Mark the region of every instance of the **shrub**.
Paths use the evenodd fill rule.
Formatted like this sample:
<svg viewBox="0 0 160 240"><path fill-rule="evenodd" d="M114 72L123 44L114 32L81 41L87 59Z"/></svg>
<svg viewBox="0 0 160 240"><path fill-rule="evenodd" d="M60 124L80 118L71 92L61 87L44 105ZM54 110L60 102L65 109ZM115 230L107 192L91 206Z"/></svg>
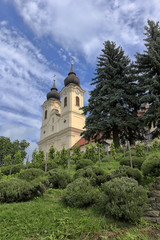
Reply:
<svg viewBox="0 0 160 240"><path fill-rule="evenodd" d="M96 202L99 192L91 186L91 185L88 179L84 178L78 178L67 186L64 194L63 199L67 205L73 207L77 207L81 208L83 207L87 207Z"/></svg>
<svg viewBox="0 0 160 240"><path fill-rule="evenodd" d="M1 203L8 202L16 202L29 200L33 198L38 196L42 196L45 191L45 188L43 184L39 181L35 180L31 182L27 182L27 181L16 178L5 179L0 181L0 201Z"/></svg>
<svg viewBox="0 0 160 240"><path fill-rule="evenodd" d="M99 186L103 183L107 181L107 175L101 168L97 167L87 167L85 168L84 168L77 170L75 174L74 175L74 179L80 178L83 177L88 179L89 180L90 180L91 185L95 186Z"/></svg>
<svg viewBox="0 0 160 240"><path fill-rule="evenodd" d="M89 159L83 159L79 161L76 166L76 170L90 166L94 165L93 164L93 162Z"/></svg>
<svg viewBox="0 0 160 240"><path fill-rule="evenodd" d="M57 168L58 168L58 164L53 161L48 161L47 164L47 171Z"/></svg>
<svg viewBox="0 0 160 240"><path fill-rule="evenodd" d="M43 170L35 168L32 168L28 169L22 170L18 176L18 178L28 181L31 181L41 176L44 176L45 174L45 172Z"/></svg>
<svg viewBox="0 0 160 240"><path fill-rule="evenodd" d="M53 169L49 171L48 170L47 174L50 185L50 187L55 188L63 188L61 189L65 188L70 181L69 175L64 171L62 170L57 169Z"/></svg>
<svg viewBox="0 0 160 240"><path fill-rule="evenodd" d="M85 177L83 178L88 178L90 181L91 178L95 178L96 177L95 173L94 173L92 168L90 167L86 167L88 168L83 168L76 171L73 178L74 178L74 180L78 178Z"/></svg>
<svg viewBox="0 0 160 240"><path fill-rule="evenodd" d="M12 170L11 174L15 174L20 172L22 170L20 169L25 169L25 165L21 164L15 164L17 165L12 165ZM10 173L10 166L2 166L1 168L0 166L1 173L5 175L9 175Z"/></svg>
<svg viewBox="0 0 160 240"><path fill-rule="evenodd" d="M159 153L155 153L150 155L149 155L147 159L146 159L142 165L142 168L141 168L144 175L147 176L156 177L160 176L160 155Z"/></svg>
<svg viewBox="0 0 160 240"><path fill-rule="evenodd" d="M119 169L114 172L111 173L111 179L119 177L128 177L132 178L136 180L140 183L141 183L143 176L140 170L136 168L132 168L128 166L120 166Z"/></svg>
<svg viewBox="0 0 160 240"><path fill-rule="evenodd" d="M108 176L103 169L102 169L98 167L92 167L93 171L94 172L96 176L95 181L95 185L98 185L99 186L103 183L107 181L108 177Z"/></svg>
<svg viewBox="0 0 160 240"><path fill-rule="evenodd" d="M127 220L136 221L142 216L147 202L147 194L143 187L138 185L137 181L131 178L123 177L121 178L116 178L104 184L103 188L104 192L104 198L102 202L104 208L105 214L110 215L116 218L121 219Z"/></svg>
<svg viewBox="0 0 160 240"><path fill-rule="evenodd" d="M141 168L141 167L145 159L145 157L142 157L132 156L132 163L134 168L142 169ZM120 165L123 165L130 166L130 161L129 156L125 157L120 160Z"/></svg>
<svg viewBox="0 0 160 240"><path fill-rule="evenodd" d="M155 138L152 142L150 150L153 152L159 151L160 149L160 143L158 138Z"/></svg>

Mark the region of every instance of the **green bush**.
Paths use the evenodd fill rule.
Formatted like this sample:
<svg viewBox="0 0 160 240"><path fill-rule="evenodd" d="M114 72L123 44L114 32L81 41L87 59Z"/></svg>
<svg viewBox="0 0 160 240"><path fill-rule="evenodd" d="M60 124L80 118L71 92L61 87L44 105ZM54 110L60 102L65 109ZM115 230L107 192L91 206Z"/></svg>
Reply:
<svg viewBox="0 0 160 240"><path fill-rule="evenodd" d="M96 177L95 173L94 173L92 168L90 167L85 167L87 168L83 168L76 171L73 177L74 180L78 178L85 177L83 178L88 178L90 181L91 178L95 178Z"/></svg>
<svg viewBox="0 0 160 240"><path fill-rule="evenodd" d="M58 188L62 189L65 188L70 181L70 177L69 176L65 171L57 169L53 169L49 171L48 170L47 174L49 182L51 188Z"/></svg>
<svg viewBox="0 0 160 240"><path fill-rule="evenodd" d="M93 166L94 163L89 159L82 159L79 161L78 162L76 165L76 170L90 166Z"/></svg>
<svg viewBox="0 0 160 240"><path fill-rule="evenodd" d="M45 172L43 170L35 168L32 168L28 169L22 170L18 176L18 178L28 181L31 181L41 176L41 177L45 175Z"/></svg>
<svg viewBox="0 0 160 240"><path fill-rule="evenodd" d="M132 156L132 163L134 168L142 169L141 168L141 167L145 159L145 157L142 157ZM125 157L120 160L120 165L123 165L130 166L130 161L129 156L127 156Z"/></svg>
<svg viewBox="0 0 160 240"><path fill-rule="evenodd" d="M159 153L155 153L150 155L149 155L147 159L143 162L141 169L145 177L146 176L156 177L160 176L160 155Z"/></svg>
<svg viewBox="0 0 160 240"><path fill-rule="evenodd" d="M91 185L88 179L84 178L78 178L67 186L64 194L63 199L68 206L73 207L77 207L81 208L83 207L87 207L96 202L99 192L93 187Z"/></svg>
<svg viewBox="0 0 160 240"><path fill-rule="evenodd" d="M28 182L24 180L16 178L11 178L9 179L4 179L0 181L0 201L1 203L8 202L13 202L26 201L38 196L42 196L43 195L45 191L45 187L44 186L40 181L36 180L32 181L33 182Z"/></svg>
<svg viewBox="0 0 160 240"><path fill-rule="evenodd" d="M132 168L128 166L120 166L119 169L115 170L117 171L111 173L111 179L119 177L128 177L132 178L136 180L140 183L141 183L143 176L140 170L136 168Z"/></svg>
<svg viewBox="0 0 160 240"><path fill-rule="evenodd" d="M147 194L143 187L138 185L137 181L131 178L123 177L121 178L115 178L108 182L103 185L104 195L104 197L102 203L105 214L108 215L112 216L118 219L122 219L126 220L137 221L143 214L143 212L146 206L147 200Z"/></svg>
<svg viewBox="0 0 160 240"><path fill-rule="evenodd" d="M47 164L47 171L57 168L58 168L58 164L53 161L51 162L52 161L48 161Z"/></svg>
<svg viewBox="0 0 160 240"><path fill-rule="evenodd" d="M15 174L18 173L23 169L25 169L25 165L21 164L15 164L17 165L12 165L12 169L11 174ZM0 166L1 173L5 175L9 175L10 173L10 166L2 166L1 168Z"/></svg>
<svg viewBox="0 0 160 240"><path fill-rule="evenodd" d="M91 185L95 186L99 186L103 183L107 181L107 175L101 168L97 167L85 167L87 168L83 168L76 171L76 173L75 173L73 178L75 179L83 177L88 179L89 180L90 180Z"/></svg>

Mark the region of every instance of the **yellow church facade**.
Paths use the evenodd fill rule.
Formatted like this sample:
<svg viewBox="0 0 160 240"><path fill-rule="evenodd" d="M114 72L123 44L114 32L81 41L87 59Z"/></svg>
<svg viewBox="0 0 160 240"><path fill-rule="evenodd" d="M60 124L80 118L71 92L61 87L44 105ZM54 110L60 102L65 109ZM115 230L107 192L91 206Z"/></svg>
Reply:
<svg viewBox="0 0 160 240"><path fill-rule="evenodd" d="M79 109L83 106L83 98L85 91L81 88L79 79L76 75L73 70L73 61L71 65L71 70L68 74L68 77L64 81L64 86L62 90L58 94L55 84L55 80L50 92L47 95L47 100L42 104L43 111L41 131L40 140L38 143L40 149L44 150L44 153L48 153L51 146L52 146L57 150L62 150L63 146L67 149L69 149L81 138L80 135L83 130L85 123L85 117L82 110Z"/></svg>

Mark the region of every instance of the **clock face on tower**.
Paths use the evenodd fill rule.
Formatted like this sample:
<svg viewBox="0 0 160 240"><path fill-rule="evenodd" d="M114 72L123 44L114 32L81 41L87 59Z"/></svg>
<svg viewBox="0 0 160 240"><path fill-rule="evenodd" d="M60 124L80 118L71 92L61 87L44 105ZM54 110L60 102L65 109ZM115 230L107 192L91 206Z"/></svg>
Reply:
<svg viewBox="0 0 160 240"><path fill-rule="evenodd" d="M79 94L80 93L79 89L77 89L75 90L76 94Z"/></svg>

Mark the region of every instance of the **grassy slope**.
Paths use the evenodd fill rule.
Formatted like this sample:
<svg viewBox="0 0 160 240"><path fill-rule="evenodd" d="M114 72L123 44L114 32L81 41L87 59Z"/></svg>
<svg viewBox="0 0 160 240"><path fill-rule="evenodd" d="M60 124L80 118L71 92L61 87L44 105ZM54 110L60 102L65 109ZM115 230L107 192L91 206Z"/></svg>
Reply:
<svg viewBox="0 0 160 240"><path fill-rule="evenodd" d="M141 239L141 240L158 239L158 230L154 229L150 226L146 226L142 228L138 228L129 224L116 221L112 219L106 218L98 213L94 207L87 209L78 209L66 207L60 200L64 190L57 190L49 189L44 198L38 198L31 201L22 203L2 204L0 206L0 240L38 240L65 239L63 240L72 239L83 239L89 240L115 239L119 240L123 239L130 240L130 239L134 240Z"/></svg>
<svg viewBox="0 0 160 240"><path fill-rule="evenodd" d="M113 239L118 240L135 240L139 239L144 240L151 240L153 239L160 240L160 231L142 221L138 226L134 226L128 223L119 222L104 216L100 215L95 207L93 207L86 209L78 209L66 207L61 200L64 190L59 190L49 189L43 198L37 198L31 201L22 203L2 204L0 206L0 240L58 240L78 239L89 240L109 240ZM111 170L108 170L108 163L102 163L102 169L104 169L108 172L113 171L118 168L120 162L111 159L109 166L111 166ZM75 171L73 165L71 171L72 177Z"/></svg>

